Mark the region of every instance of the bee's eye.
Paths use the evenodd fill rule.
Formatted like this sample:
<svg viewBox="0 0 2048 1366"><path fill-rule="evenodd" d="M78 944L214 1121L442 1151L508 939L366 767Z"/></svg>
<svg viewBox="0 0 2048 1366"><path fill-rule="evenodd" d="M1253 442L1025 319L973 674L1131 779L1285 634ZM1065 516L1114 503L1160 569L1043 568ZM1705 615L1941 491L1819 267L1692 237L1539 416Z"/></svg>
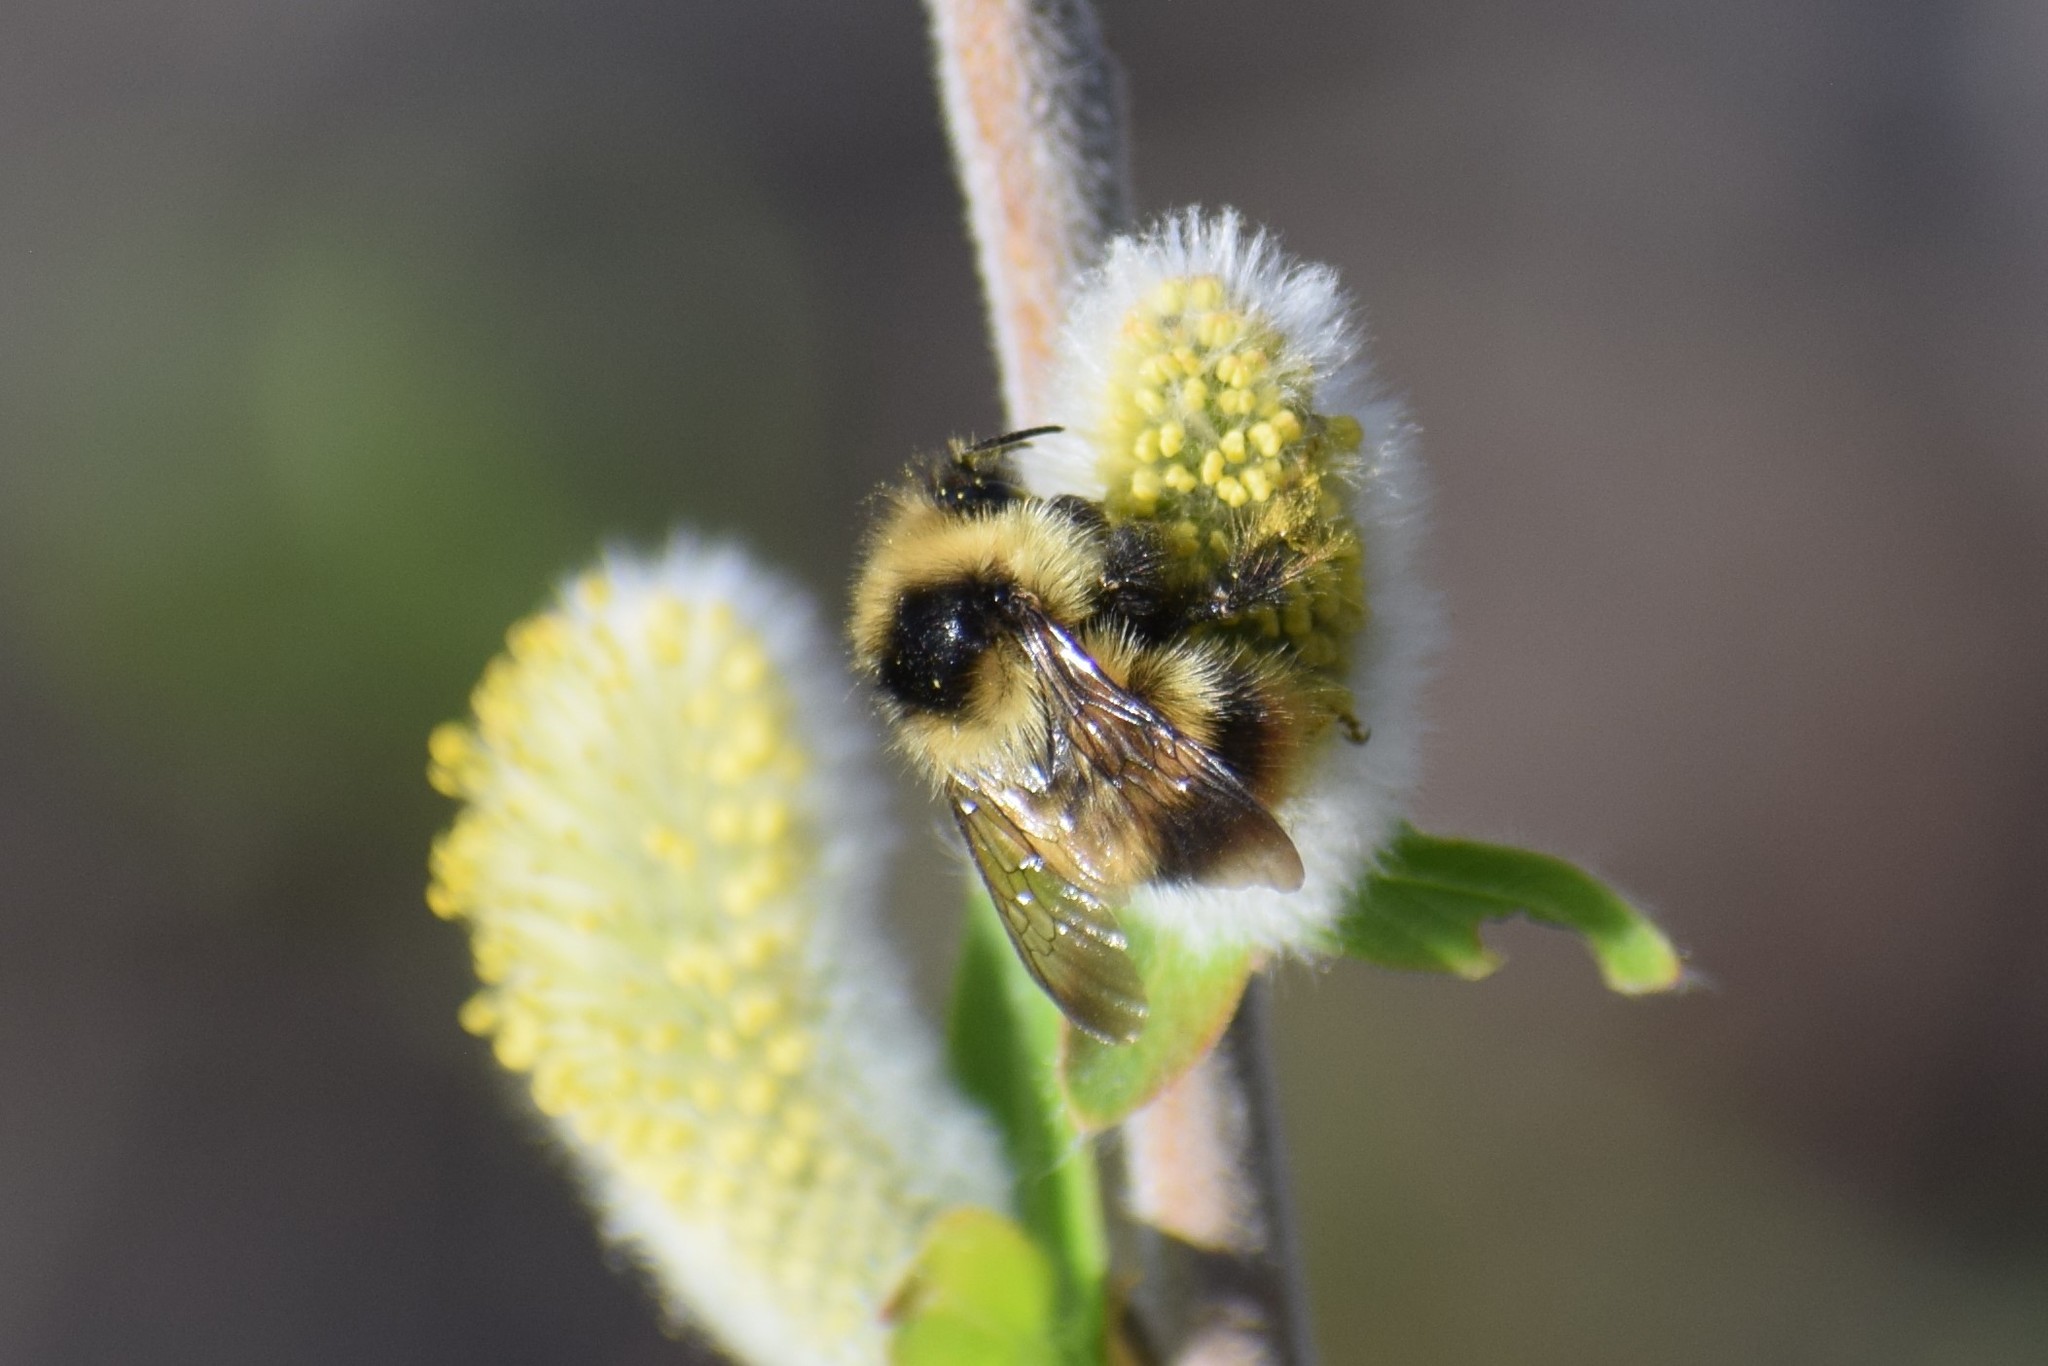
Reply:
<svg viewBox="0 0 2048 1366"><path fill-rule="evenodd" d="M880 661L879 682L884 691L908 709L935 713L955 713L967 706L975 667L1000 633L1007 585L969 580L907 590L898 600L888 643Z"/></svg>

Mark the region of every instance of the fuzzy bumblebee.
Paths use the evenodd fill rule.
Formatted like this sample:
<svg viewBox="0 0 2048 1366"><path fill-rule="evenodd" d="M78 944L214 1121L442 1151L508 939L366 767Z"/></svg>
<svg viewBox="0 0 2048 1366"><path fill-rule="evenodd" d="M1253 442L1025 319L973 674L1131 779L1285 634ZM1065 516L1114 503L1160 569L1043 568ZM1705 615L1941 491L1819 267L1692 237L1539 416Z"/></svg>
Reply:
<svg viewBox="0 0 2048 1366"><path fill-rule="evenodd" d="M1184 884L1292 892L1304 881L1302 859L1271 807L1286 794L1302 744L1329 722L1330 693L1306 667L1243 639L1243 623L1277 610L1353 548L1341 529L1317 520L1291 499L1235 521L1208 563L1176 554L1168 531L1140 522L1113 523L1100 505L1077 497L1035 498L1020 487L1012 452L1051 431L1037 428L976 445L957 443L888 496L856 587L851 633L857 661L873 683L904 754L943 790L976 865L1026 965L1077 1026L1109 1041L1132 1039L1145 1019L1143 988L1128 958L1114 909L1134 886Z"/></svg>

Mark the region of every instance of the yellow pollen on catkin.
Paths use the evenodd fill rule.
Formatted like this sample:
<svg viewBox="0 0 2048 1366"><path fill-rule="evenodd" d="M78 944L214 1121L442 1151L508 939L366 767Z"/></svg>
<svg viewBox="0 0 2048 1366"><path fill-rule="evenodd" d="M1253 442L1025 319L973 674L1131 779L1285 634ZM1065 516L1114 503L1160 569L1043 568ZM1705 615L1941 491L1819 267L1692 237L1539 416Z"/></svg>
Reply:
<svg viewBox="0 0 2048 1366"><path fill-rule="evenodd" d="M473 719L437 727L428 739L429 781L463 803L451 830L433 844L427 902L435 914L467 923L480 989L459 1008L460 1027L483 1040L584 1163L653 1208L678 1237L700 1238L721 1275L804 1293L763 1307L758 1317L815 1346L816 1360L882 1360L886 1338L880 1310L943 1202L930 1192L947 1183L894 1150L878 1126L872 1093L849 1081L836 1012L849 994L828 978L836 963L811 949L835 888L821 865L822 838L800 705L756 616L596 571L577 579L556 609L518 623L472 696ZM700 1311L719 1330L718 1309Z"/></svg>
<svg viewBox="0 0 2048 1366"><path fill-rule="evenodd" d="M1169 277L1148 290L1119 326L1108 366L1109 390L1100 409L1108 421L1094 433L1109 520L1160 523L1186 576L1198 590L1227 580L1236 556L1276 538L1310 563L1276 610L1246 613L1204 629L1280 655L1314 674L1309 691L1329 700L1332 717L1349 711L1342 676L1349 641L1365 623L1366 597L1359 533L1341 493L1364 434L1355 418L1317 411L1318 372L1254 299L1240 294L1219 274Z"/></svg>

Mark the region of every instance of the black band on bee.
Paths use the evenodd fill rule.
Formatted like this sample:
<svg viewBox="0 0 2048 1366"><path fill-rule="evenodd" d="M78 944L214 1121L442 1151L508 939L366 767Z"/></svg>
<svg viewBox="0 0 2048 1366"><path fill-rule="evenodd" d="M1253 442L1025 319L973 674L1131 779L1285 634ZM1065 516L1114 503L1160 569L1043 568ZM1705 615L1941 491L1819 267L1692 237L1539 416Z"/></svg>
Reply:
<svg viewBox="0 0 2048 1366"><path fill-rule="evenodd" d="M1208 748L1253 794L1265 797L1277 787L1287 761L1288 720L1270 689L1251 673L1235 667L1219 681L1212 717Z"/></svg>
<svg viewBox="0 0 2048 1366"><path fill-rule="evenodd" d="M958 714L971 699L975 669L1004 630L1014 590L1009 583L970 577L907 590L897 599L887 641L878 661L877 680L884 693L907 710L932 714Z"/></svg>
<svg viewBox="0 0 2048 1366"><path fill-rule="evenodd" d="M1108 520L1099 505L1077 495L1063 494L1050 498L1046 503L1047 509L1059 515L1078 529L1096 535L1107 535L1109 526Z"/></svg>
<svg viewBox="0 0 2048 1366"><path fill-rule="evenodd" d="M1172 571L1173 559L1156 529L1129 521L1109 529L1105 535L1099 614L1129 630L1136 638L1147 643L1163 643L1182 634L1199 614L1186 587L1175 583Z"/></svg>

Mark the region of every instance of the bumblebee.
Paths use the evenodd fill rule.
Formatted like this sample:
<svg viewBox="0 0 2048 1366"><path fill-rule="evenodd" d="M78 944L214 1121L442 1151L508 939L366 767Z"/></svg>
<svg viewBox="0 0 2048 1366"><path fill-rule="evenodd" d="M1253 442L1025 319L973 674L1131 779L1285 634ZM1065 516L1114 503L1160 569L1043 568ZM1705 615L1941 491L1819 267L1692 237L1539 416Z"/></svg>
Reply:
<svg viewBox="0 0 2048 1366"><path fill-rule="evenodd" d="M940 789L1023 963L1075 1026L1108 1043L1135 1039L1147 1015L1143 988L1114 908L1132 888L1153 883L1298 890L1304 877L1302 858L1273 812L1297 767L1297 751L1323 720L1315 687L1275 653L1250 648L1226 626L1274 609L1327 551L1302 539L1303 520L1246 519L1221 546L1216 567L1191 573L1155 525L1110 522L1098 504L1076 497L1037 498L1020 486L1011 452L1056 428L1033 428L972 445L957 442L886 494L854 588L850 631L854 655L908 759Z"/></svg>

